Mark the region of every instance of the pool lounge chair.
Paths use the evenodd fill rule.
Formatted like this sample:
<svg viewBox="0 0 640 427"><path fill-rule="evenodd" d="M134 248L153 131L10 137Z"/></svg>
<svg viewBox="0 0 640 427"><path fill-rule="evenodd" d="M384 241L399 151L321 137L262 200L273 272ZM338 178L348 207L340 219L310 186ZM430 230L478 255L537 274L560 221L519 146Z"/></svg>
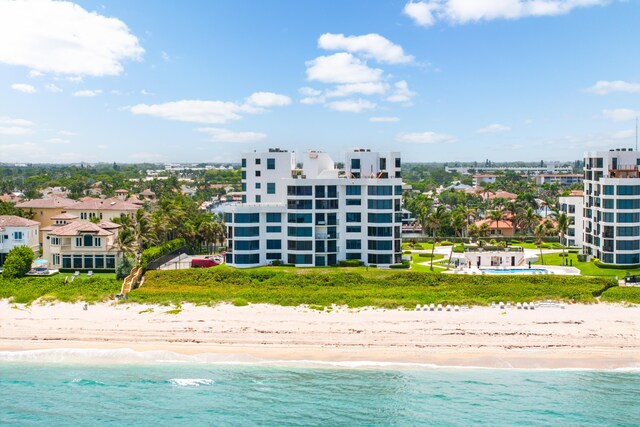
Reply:
<svg viewBox="0 0 640 427"><path fill-rule="evenodd" d="M429 306L429 311L435 311L435 304L431 303Z"/></svg>
<svg viewBox="0 0 640 427"><path fill-rule="evenodd" d="M442 304L438 304L437 307L437 311L442 311L443 309L443 308Z"/></svg>
<svg viewBox="0 0 640 427"><path fill-rule="evenodd" d="M93 275L93 271L89 271L87 274L88 277L92 277Z"/></svg>

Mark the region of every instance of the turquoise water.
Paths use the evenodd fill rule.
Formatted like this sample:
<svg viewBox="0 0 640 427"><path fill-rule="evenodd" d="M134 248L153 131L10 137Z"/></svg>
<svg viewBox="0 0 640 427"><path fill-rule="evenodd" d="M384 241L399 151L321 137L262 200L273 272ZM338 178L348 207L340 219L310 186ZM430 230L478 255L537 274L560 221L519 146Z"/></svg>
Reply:
<svg viewBox="0 0 640 427"><path fill-rule="evenodd" d="M617 371L543 371L476 369L352 369L324 367L305 368L299 367L212 364L208 363L111 365L15 362L2 361L0 365L0 425L135 425L139 426L254 425L292 426L303 425L353 426L366 425L432 425L437 426L504 425L543 426L606 425L632 426L640 424L640 373Z"/></svg>

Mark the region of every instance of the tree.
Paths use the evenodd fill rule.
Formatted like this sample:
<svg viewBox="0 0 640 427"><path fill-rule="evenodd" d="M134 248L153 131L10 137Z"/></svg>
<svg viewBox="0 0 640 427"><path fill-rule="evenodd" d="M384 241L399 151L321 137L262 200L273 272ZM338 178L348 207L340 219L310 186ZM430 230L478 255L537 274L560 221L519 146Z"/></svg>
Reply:
<svg viewBox="0 0 640 427"><path fill-rule="evenodd" d="M23 245L15 247L9 251L5 260L2 273L4 278L11 279L25 276L30 269L34 259L34 252L28 247Z"/></svg>
<svg viewBox="0 0 640 427"><path fill-rule="evenodd" d="M492 210L494 211L490 211L489 216L490 219L496 223L496 229L495 233L498 234L499 228L499 222L503 220L505 216L504 212L500 210Z"/></svg>
<svg viewBox="0 0 640 427"><path fill-rule="evenodd" d="M557 225L557 231L559 232L562 246L562 265L565 266L565 235L568 233L569 227L571 223L571 219L567 216L565 212L562 212L558 218Z"/></svg>
<svg viewBox="0 0 640 427"><path fill-rule="evenodd" d="M542 239L547 233L547 228L544 223L539 223L537 227L535 229L535 234L537 238L537 242L539 246L540 250L540 256L541 262L544 266L542 247L543 240Z"/></svg>
<svg viewBox="0 0 640 427"><path fill-rule="evenodd" d="M428 228L432 231L433 240L432 245L432 249L430 266L430 270L433 271L433 260L436 242L437 233L441 227L446 214L446 207L440 204L437 208L428 215L426 224Z"/></svg>

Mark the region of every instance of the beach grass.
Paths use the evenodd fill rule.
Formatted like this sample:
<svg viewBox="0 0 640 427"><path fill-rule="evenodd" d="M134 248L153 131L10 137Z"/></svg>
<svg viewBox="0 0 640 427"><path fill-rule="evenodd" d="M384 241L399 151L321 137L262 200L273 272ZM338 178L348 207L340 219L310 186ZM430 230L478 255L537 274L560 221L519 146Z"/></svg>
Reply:
<svg viewBox="0 0 640 427"><path fill-rule="evenodd" d="M52 301L73 302L84 301L90 303L103 301L115 296L121 289L122 281L116 280L115 277L110 278L102 277L77 277L72 281L64 282L64 276L59 275L48 277L28 277L17 279L0 279L0 298L10 298L14 303L27 304L39 299L43 301Z"/></svg>
<svg viewBox="0 0 640 427"><path fill-rule="evenodd" d="M640 287L616 287L606 290L601 296L601 301L608 302L622 302L636 304L640 304Z"/></svg>
<svg viewBox="0 0 640 427"><path fill-rule="evenodd" d="M131 292L128 300L139 303L174 304L185 302L206 305L243 300L249 303L265 303L289 306L305 304L321 306L344 305L351 307L367 306L393 308L399 307L412 308L417 304L441 303L446 304L488 305L495 301L531 302L537 300L556 300L594 303L599 295L616 283L610 278L587 278L571 276L476 276L463 277L431 274L412 271L388 271L367 275L361 273L336 270L329 272L309 272L303 275L265 269L254 269L240 270L230 268L147 272L144 286Z"/></svg>

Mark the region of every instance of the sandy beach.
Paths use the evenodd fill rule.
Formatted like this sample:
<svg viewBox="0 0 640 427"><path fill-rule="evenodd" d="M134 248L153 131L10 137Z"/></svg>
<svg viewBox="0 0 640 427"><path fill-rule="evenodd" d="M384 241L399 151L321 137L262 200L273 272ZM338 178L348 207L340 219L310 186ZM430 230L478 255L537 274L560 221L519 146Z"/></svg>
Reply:
<svg viewBox="0 0 640 427"><path fill-rule="evenodd" d="M56 304L21 306L2 300L0 304L0 351L17 351L62 348L89 349L132 349L138 351L168 351L180 354L213 354L233 360L263 360L403 363L514 368L584 368L607 369L640 367L640 308L609 304L570 305L565 308L545 307L532 311L478 307L458 312L432 312L400 310L335 308L328 312L321 312L304 307L284 307L259 304L240 307L224 304L213 307L202 307L185 304L177 315L168 313L173 307L107 303L91 305L85 311L82 304Z"/></svg>

